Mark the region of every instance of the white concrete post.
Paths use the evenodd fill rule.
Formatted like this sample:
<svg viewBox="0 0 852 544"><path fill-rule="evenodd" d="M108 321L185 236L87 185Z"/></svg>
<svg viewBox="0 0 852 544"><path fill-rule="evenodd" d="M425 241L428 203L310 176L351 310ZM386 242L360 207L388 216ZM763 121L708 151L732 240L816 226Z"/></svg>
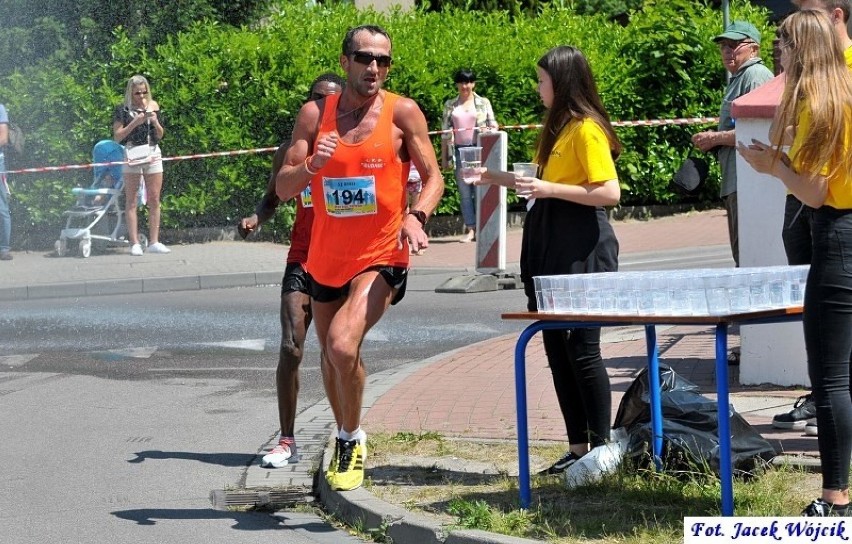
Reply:
<svg viewBox="0 0 852 544"><path fill-rule="evenodd" d="M777 178L757 173L737 154L737 182L740 267L787 265L781 237L786 189ZM739 378L741 384L757 384L766 383L789 386L809 384L802 326L801 322L765 325L741 326L741 359ZM732 111L736 120L736 139L747 144L753 139L768 142L769 127L783 87L783 79L777 78L735 101Z"/></svg>

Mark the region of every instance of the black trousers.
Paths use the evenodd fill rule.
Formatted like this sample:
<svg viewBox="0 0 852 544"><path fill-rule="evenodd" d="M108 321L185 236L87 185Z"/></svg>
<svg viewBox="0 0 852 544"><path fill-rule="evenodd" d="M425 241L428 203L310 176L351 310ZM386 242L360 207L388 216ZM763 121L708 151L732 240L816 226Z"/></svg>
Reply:
<svg viewBox="0 0 852 544"><path fill-rule="evenodd" d="M603 209L552 199L539 199L525 217L521 256L521 274L531 312L537 310L533 280L534 276L618 271L618 241ZM565 423L569 444L589 443L593 447L602 445L608 440L611 423L611 391L609 379L601 356L600 341L600 328L581 328L565 331L542 331L545 350L552 375L559 405Z"/></svg>
<svg viewBox="0 0 852 544"><path fill-rule="evenodd" d="M787 259L789 265L807 265L811 263L812 253L812 229L814 209L804 204L792 194L786 196L784 220L782 231L782 239Z"/></svg>
<svg viewBox="0 0 852 544"><path fill-rule="evenodd" d="M838 210L824 206L814 211L813 232L813 256L807 281L803 316L809 375L817 410L818 440L822 469L823 489L844 490L849 487L850 455L852 457L852 398L850 394L850 368L852 364L852 210Z"/></svg>

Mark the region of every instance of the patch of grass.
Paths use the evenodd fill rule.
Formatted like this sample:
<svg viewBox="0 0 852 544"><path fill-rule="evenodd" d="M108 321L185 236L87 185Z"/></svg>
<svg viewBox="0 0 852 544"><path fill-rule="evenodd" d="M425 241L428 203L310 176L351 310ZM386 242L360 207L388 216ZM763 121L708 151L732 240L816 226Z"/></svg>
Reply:
<svg viewBox="0 0 852 544"><path fill-rule="evenodd" d="M558 476L535 476L532 480L533 501L530 510L519 510L517 478L509 475L517 472L517 455L515 442L473 442L437 436L408 434L402 435L370 434L371 454L367 464L371 492L383 500L434 518L449 528L471 528L562 544L588 543L661 544L682 541L684 516L711 516L720 514L720 482L699 470L671 473L624 467L595 483L569 490ZM805 503L820 492L820 476L788 466L757 473L747 481L735 481L736 516L797 516ZM549 446L533 445L530 449L532 466L545 466L564 452L564 444Z"/></svg>

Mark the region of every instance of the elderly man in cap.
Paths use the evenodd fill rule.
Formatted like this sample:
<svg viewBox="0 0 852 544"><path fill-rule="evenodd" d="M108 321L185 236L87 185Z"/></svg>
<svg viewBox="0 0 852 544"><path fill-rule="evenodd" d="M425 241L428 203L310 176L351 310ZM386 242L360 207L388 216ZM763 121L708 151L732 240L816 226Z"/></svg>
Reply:
<svg viewBox="0 0 852 544"><path fill-rule="evenodd" d="M734 127L735 123L731 116L731 104L737 98L750 92L773 78L773 74L763 63L759 55L761 37L759 32L751 23L744 21L735 21L726 28L725 32L712 39L719 45L723 63L731 76L724 95L720 111L720 120L717 130L709 130L695 134L692 138L693 144L702 151L717 150L722 178L720 193L726 207L730 242L735 263L739 266L737 211L736 141Z"/></svg>

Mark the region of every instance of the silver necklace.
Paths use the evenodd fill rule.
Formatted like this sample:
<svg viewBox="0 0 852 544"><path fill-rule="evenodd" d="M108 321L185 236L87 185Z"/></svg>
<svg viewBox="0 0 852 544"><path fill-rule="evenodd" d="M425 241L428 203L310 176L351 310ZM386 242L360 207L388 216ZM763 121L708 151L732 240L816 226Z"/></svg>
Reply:
<svg viewBox="0 0 852 544"><path fill-rule="evenodd" d="M368 109L360 114L355 116L356 121L360 121L364 116L367 112L371 111L374 105L377 94L369 98L357 107L351 110L341 114L337 114L337 119L339 119L349 115L362 109L366 105L368 101L372 101L372 103Z"/></svg>

